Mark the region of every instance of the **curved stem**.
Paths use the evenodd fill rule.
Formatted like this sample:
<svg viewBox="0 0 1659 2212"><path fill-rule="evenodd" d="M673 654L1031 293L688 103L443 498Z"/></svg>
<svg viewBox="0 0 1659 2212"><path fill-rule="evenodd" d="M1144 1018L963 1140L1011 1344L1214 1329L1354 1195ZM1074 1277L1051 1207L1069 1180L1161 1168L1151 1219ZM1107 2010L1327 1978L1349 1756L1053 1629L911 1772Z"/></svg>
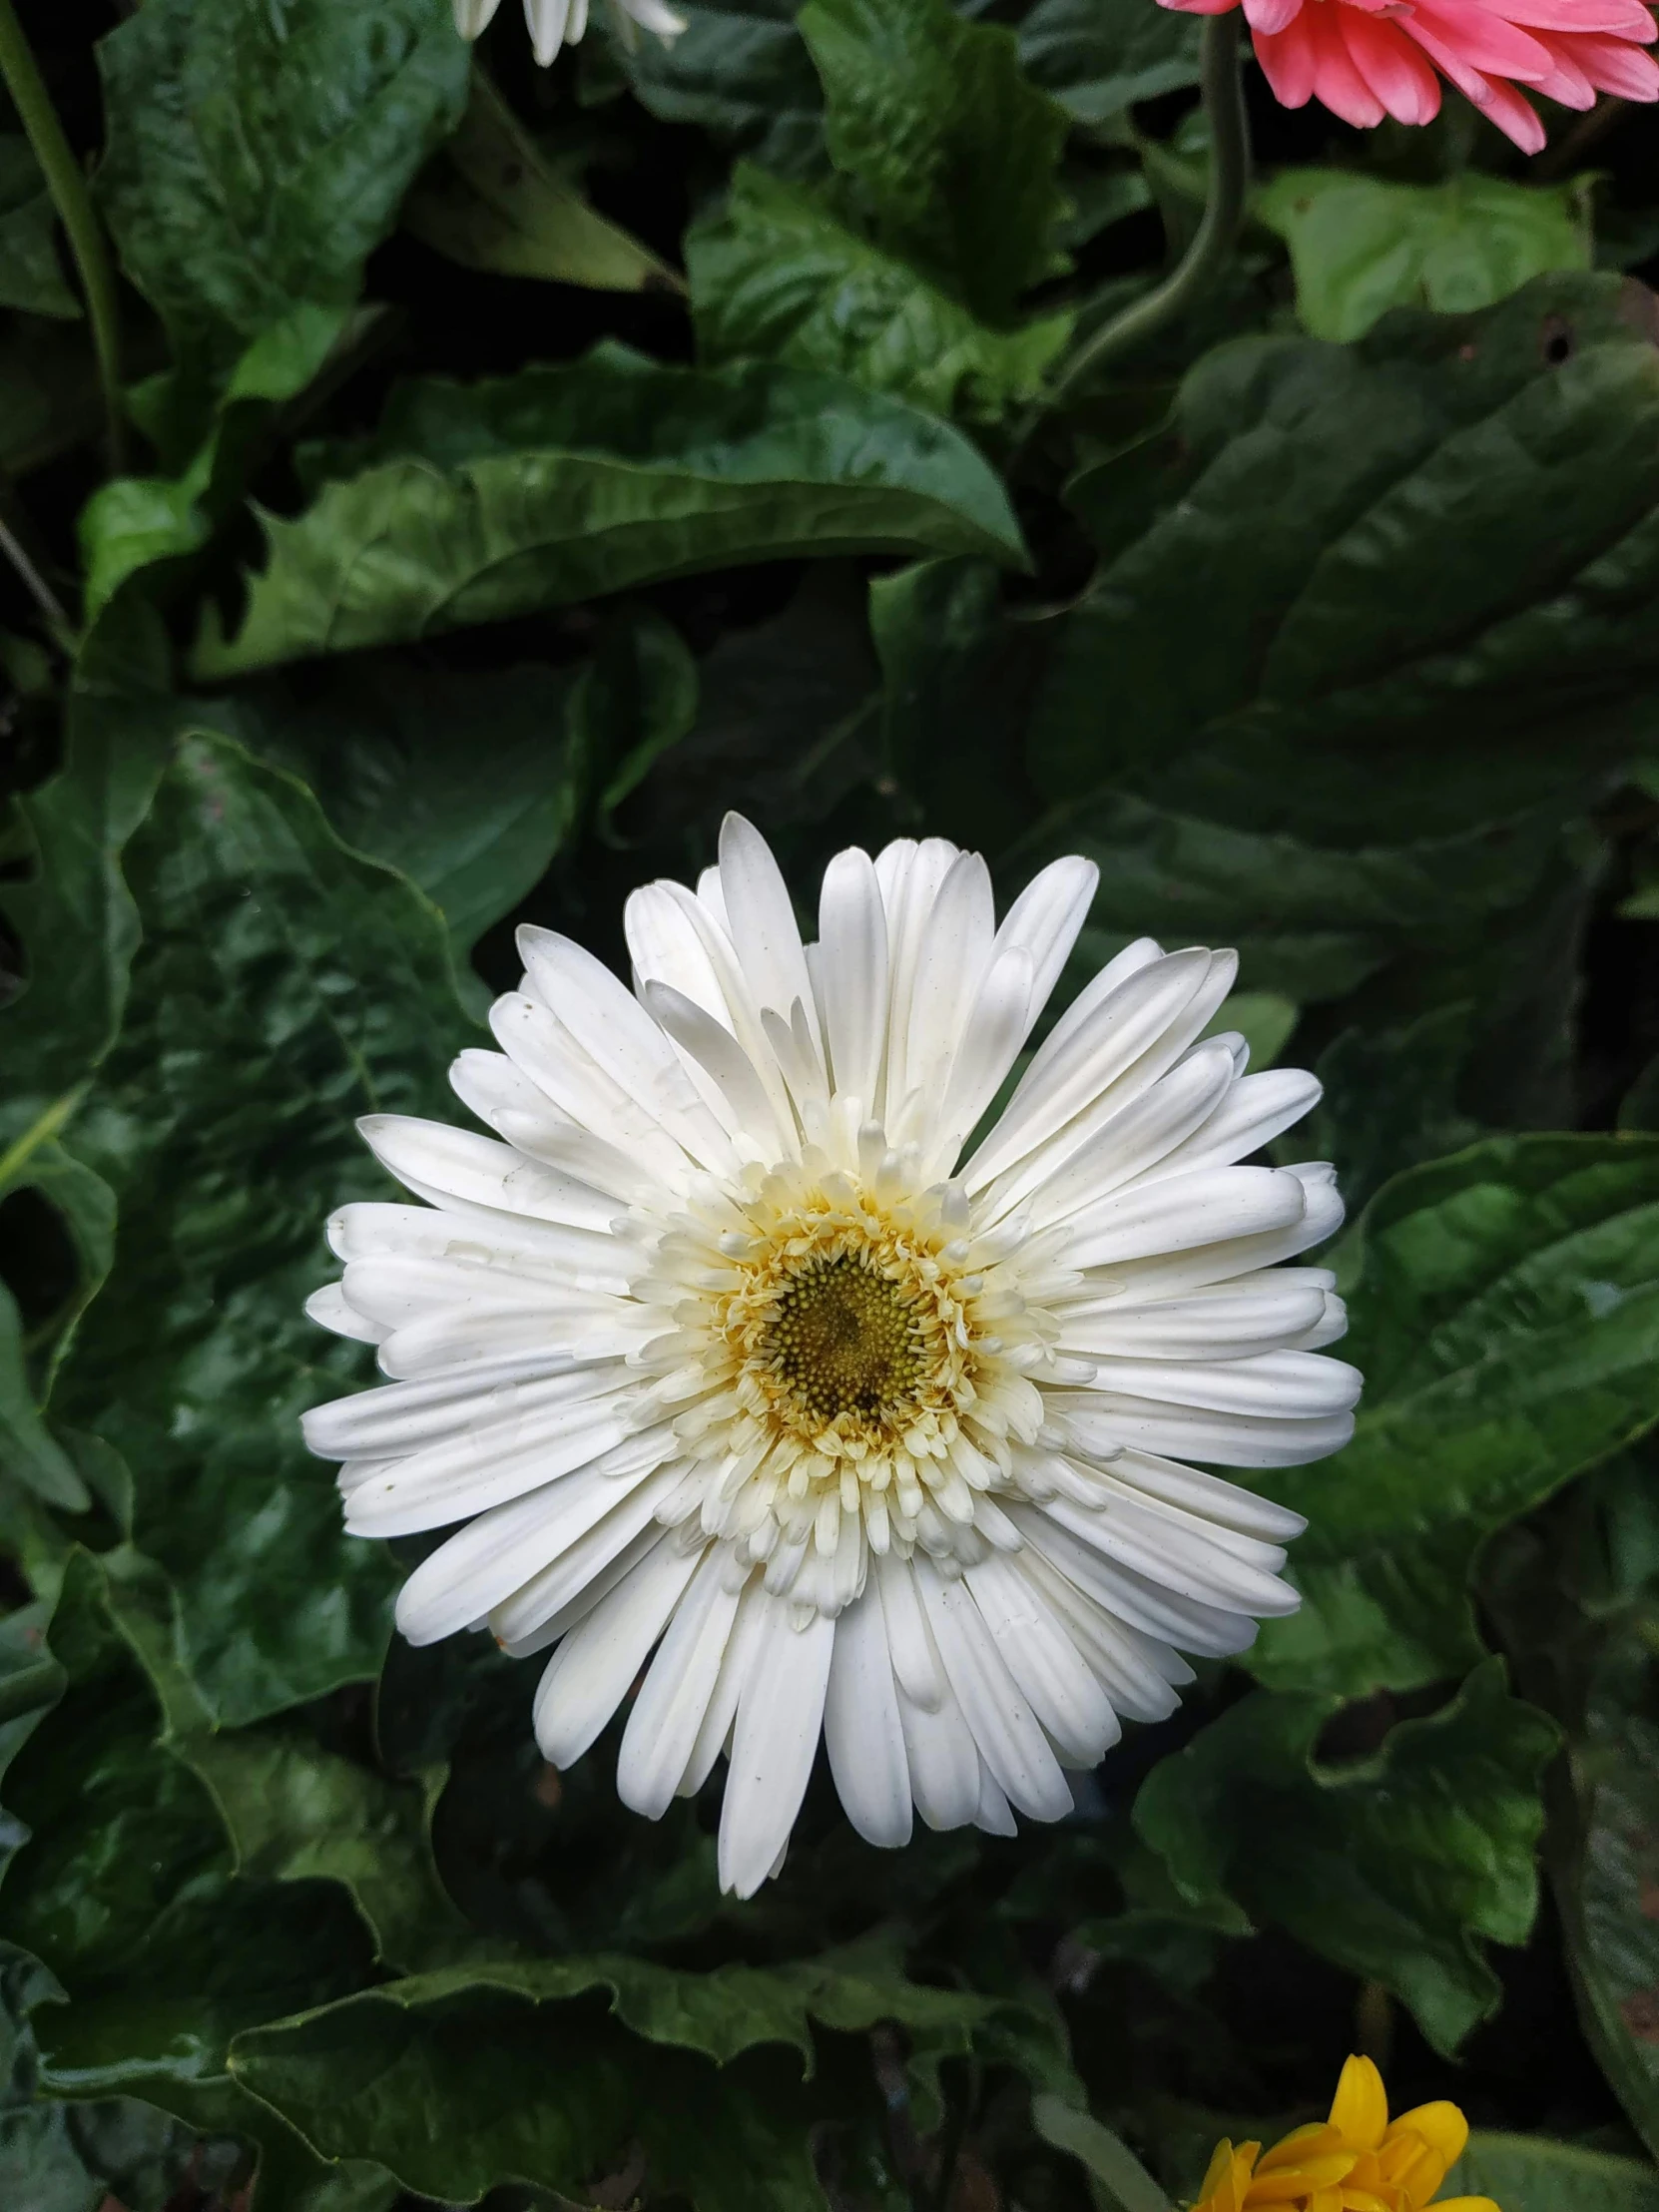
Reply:
<svg viewBox="0 0 1659 2212"><path fill-rule="evenodd" d="M1211 135L1208 193L1202 220L1184 258L1163 281L1093 333L1062 370L1049 403L1061 401L1109 361L1134 348L1177 317L1209 288L1224 263L1241 223L1250 180L1250 144L1239 62L1238 10L1206 18L1201 46L1201 91Z"/></svg>
<svg viewBox="0 0 1659 2212"><path fill-rule="evenodd" d="M115 279L103 232L82 170L68 141L11 0L0 0L0 74L39 162L70 243L86 301L105 404L111 468L119 472L124 462L125 427L120 378L120 329Z"/></svg>

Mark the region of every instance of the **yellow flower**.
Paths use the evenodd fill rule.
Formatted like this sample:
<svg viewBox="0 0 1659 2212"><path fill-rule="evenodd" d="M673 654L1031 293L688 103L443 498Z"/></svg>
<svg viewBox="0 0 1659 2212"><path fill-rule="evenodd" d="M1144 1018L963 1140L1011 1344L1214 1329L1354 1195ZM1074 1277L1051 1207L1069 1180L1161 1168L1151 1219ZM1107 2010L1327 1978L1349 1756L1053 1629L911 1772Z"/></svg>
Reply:
<svg viewBox="0 0 1659 2212"><path fill-rule="evenodd" d="M1487 2197L1436 2198L1434 2193L1462 2153L1469 2129L1458 2107L1443 2100L1414 2108L1389 2123L1385 2086L1371 2059L1352 2055L1345 2065L1327 2123L1303 2126L1264 2154L1259 2144L1221 2142L1214 2155L1195 2212L1499 2212Z"/></svg>

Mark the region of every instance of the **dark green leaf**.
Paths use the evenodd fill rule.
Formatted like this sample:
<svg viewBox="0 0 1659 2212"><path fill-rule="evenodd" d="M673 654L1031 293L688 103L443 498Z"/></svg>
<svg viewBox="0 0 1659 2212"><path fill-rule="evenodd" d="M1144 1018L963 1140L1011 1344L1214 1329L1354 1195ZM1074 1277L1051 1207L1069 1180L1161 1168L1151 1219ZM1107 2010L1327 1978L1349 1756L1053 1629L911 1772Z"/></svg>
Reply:
<svg viewBox="0 0 1659 2212"><path fill-rule="evenodd" d="M1469 170L1436 185L1408 185L1329 169L1281 171L1255 198L1254 215L1286 242L1291 254L1300 319L1316 337L1348 341L1362 335L1391 306L1425 306L1447 314L1490 306L1539 274L1592 267L1589 203L1584 183L1541 187L1517 185Z"/></svg>
<svg viewBox="0 0 1659 2212"><path fill-rule="evenodd" d="M518 903L577 829L584 770L561 731L570 685L563 673L535 665L463 676L380 659L267 680L207 709L207 717L264 758L307 782L342 841L407 875L444 915L459 970L482 931ZM488 771L481 774L477 733L489 731Z"/></svg>
<svg viewBox="0 0 1659 2212"><path fill-rule="evenodd" d="M1032 2122L1044 2139L1080 2161L1090 2176L1092 2197L1100 2212L1174 2212L1167 2197L1118 2136L1088 2114L1048 2093L1033 2098Z"/></svg>
<svg viewBox="0 0 1659 2212"><path fill-rule="evenodd" d="M1463 2157L1442 2183L1442 2196L1482 2193L1512 2212L1659 2212L1659 2174L1650 2166L1625 2158L1536 2137L1475 2131Z"/></svg>
<svg viewBox="0 0 1659 2212"><path fill-rule="evenodd" d="M1013 33L998 25L966 23L945 0L811 0L799 22L827 91L827 143L837 168L857 179L875 210L877 239L953 292L983 321L1008 323L1021 293L1055 267L1054 230L1063 206L1056 170L1066 134L1065 114L1021 74Z"/></svg>
<svg viewBox="0 0 1659 2212"><path fill-rule="evenodd" d="M623 610L602 632L594 658L573 687L567 710L570 747L583 775L598 787L597 819L602 835L615 836L614 814L645 780L658 760L686 737L697 719L699 696L698 667L680 633L660 615L644 607Z"/></svg>
<svg viewBox="0 0 1659 2212"><path fill-rule="evenodd" d="M27 139L4 132L0 137L0 305L37 314L75 319L82 311L66 282L57 253L57 219L51 196Z"/></svg>
<svg viewBox="0 0 1659 2212"><path fill-rule="evenodd" d="M1045 370L1069 337L1070 316L1054 315L1012 332L992 331L908 265L860 239L809 192L745 163L736 170L725 210L689 233L686 248L701 352L714 363L753 353L843 374L872 390L890 392L940 413L994 421L1012 404L1036 396Z"/></svg>
<svg viewBox="0 0 1659 2212"><path fill-rule="evenodd" d="M573 2193L622 2163L631 2135L643 2143L653 2193L683 2189L704 2212L746 2212L822 2205L808 2153L802 2069L816 2058L812 2022L849 2035L891 2018L907 2029L929 2065L948 2052L1002 2054L1008 2021L1025 2008L905 1981L889 1956L875 1949L777 1968L728 1967L698 1976L619 1956L475 1965L407 1979L309 2015L242 2035L232 2056L238 2079L290 2120L324 2156L365 2149L422 2192L471 2203L494 2181L514 2175ZM1063 2058L1023 2031L1033 2062L1068 2080ZM650 2045L650 2097L635 2087Z"/></svg>
<svg viewBox="0 0 1659 2212"><path fill-rule="evenodd" d="M1458 1150L1479 1134L1475 1125L1456 1109L1455 1088L1468 1045L1471 1007L1455 1004L1420 1016L1412 1022L1369 1031L1357 1027L1343 1030L1318 1058L1314 1068L1325 1090L1320 1105L1293 1138L1299 1153L1333 1161L1352 1218L1390 1176L1431 1157Z"/></svg>
<svg viewBox="0 0 1659 2212"><path fill-rule="evenodd" d="M1275 1475L1273 1492L1311 1517L1290 1569L1305 1597L1301 1614L1266 1626L1248 1664L1272 1685L1356 1694L1423 1685L1468 1665L1479 1652L1466 1584L1483 1537L1646 1429L1659 1414L1659 1139L1540 1135L1495 1139L1397 1178L1377 1200L1365 1224L1363 1273L1352 1300L1349 1352L1368 1380L1354 1442L1322 1466Z"/></svg>
<svg viewBox="0 0 1659 2212"><path fill-rule="evenodd" d="M422 180L403 207L403 224L414 236L462 266L517 276L554 280L607 290L682 289L678 276L630 234L603 218L548 161L485 76L475 70L466 115L445 153L445 169Z"/></svg>
<svg viewBox="0 0 1659 2212"><path fill-rule="evenodd" d="M669 122L698 125L748 146L768 169L788 175L812 174L824 168L822 89L795 21L800 0L717 0L714 5L688 4L677 8L688 28L672 42L646 36L633 41L624 58L635 93L651 113Z"/></svg>
<svg viewBox="0 0 1659 2212"><path fill-rule="evenodd" d="M1501 1663L1494 1659L1472 1674L1455 1700L1431 1718L1396 1725L1373 1760L1332 1767L1315 1763L1315 1746L1337 1700L1256 1692L1157 1768L1135 1802L1135 1825L1167 1862L1179 1890L1196 1904L1227 1896L1356 1974L1380 1980L1406 2002L1434 2047L1448 2052L1497 2005L1500 1987L1483 1954L1483 1940L1519 1944L1530 1931L1537 1903L1535 1852L1544 1821L1538 1779L1559 1738L1548 1717L1505 1694Z"/></svg>
<svg viewBox="0 0 1659 2212"><path fill-rule="evenodd" d="M210 623L196 651L198 673L213 678L308 654L381 644L619 590L645 581L744 561L850 550L976 550L1020 560L1019 531L997 478L957 432L898 402L810 371L759 364L716 371L668 367L608 344L581 361L472 387L434 381L403 387L375 448L389 458L323 488L313 507L293 521L267 518L271 564L249 582L249 613L233 640Z"/></svg>
<svg viewBox="0 0 1659 2212"><path fill-rule="evenodd" d="M296 1426L302 1407L351 1384L363 1365L358 1348L327 1336L302 1316L303 1298L331 1273L320 1231L338 1201L383 1189L351 1123L366 1108L421 1110L444 1098L443 1071L464 1034L441 917L404 879L339 844L305 790L218 737L182 743L127 863L145 932L122 1036L75 1126L73 1150L114 1188L122 1216L119 1258L109 1291L88 1312L59 1380L56 1408L121 1451L134 1476L134 1535L178 1583L178 1648L219 1720L239 1723L375 1672L384 1645L394 1568L384 1549L343 1537L330 1470L306 1454Z"/></svg>
<svg viewBox="0 0 1659 2212"><path fill-rule="evenodd" d="M1190 15L1142 5L1142 0L1039 0L1020 25L1019 54L1030 77L1082 122L1099 123L1137 103L1198 82L1198 22Z"/></svg>
<svg viewBox="0 0 1659 2212"><path fill-rule="evenodd" d="M1353 349L1290 339L1246 340L1213 353L1184 385L1174 428L1085 475L1073 497L1105 557L1096 581L1060 631L1032 730L1032 774L1056 806L1051 828L1021 857L1081 845L1104 869L1094 920L1105 944L1145 930L1242 944L1248 982L1302 1001L1339 994L1402 951L1433 961L1491 943L1494 918L1543 893L1561 824L1589 802L1641 720L1659 664L1659 636L1645 613L1659 573L1659 355L1614 278L1542 277L1503 305L1467 319L1397 317Z"/></svg>
<svg viewBox="0 0 1659 2212"><path fill-rule="evenodd" d="M32 319L5 317L0 318L0 469L21 478L96 432L103 418L95 359L84 332Z"/></svg>
<svg viewBox="0 0 1659 2212"><path fill-rule="evenodd" d="M427 157L459 120L467 93L468 55L455 33L448 0L377 0L369 7L299 0L275 10L259 0L151 0L100 46L111 137L99 179L103 205L128 274L166 319L179 345L226 367L249 340L304 303L344 307L355 299L367 254L392 230L403 193Z"/></svg>

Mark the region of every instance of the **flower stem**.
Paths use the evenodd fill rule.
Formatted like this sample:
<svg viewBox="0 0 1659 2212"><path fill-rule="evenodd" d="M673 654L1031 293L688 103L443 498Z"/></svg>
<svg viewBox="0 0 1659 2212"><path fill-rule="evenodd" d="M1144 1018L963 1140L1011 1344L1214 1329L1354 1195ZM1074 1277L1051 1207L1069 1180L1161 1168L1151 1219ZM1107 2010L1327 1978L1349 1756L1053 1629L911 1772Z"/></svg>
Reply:
<svg viewBox="0 0 1659 2212"><path fill-rule="evenodd" d="M1052 402L1062 401L1108 362L1139 345L1186 310L1210 287L1225 262L1241 223L1250 180L1250 141L1239 63L1238 10L1205 18L1201 50L1201 93L1211 138L1208 192L1202 219L1185 257L1162 282L1096 330L1064 367L1053 389Z"/></svg>
<svg viewBox="0 0 1659 2212"><path fill-rule="evenodd" d="M120 378L120 330L115 278L103 232L83 172L68 141L11 0L0 0L0 75L39 162L70 243L86 301L105 404L110 465L118 473L124 464L125 427Z"/></svg>

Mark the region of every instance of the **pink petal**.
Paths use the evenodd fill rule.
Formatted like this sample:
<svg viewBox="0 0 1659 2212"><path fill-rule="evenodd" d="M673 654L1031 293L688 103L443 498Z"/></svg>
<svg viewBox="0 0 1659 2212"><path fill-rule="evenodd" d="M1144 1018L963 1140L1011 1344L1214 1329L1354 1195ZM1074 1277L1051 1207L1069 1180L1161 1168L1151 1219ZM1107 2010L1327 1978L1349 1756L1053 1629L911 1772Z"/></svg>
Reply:
<svg viewBox="0 0 1659 2212"><path fill-rule="evenodd" d="M1489 11L1511 22L1533 28L1579 34L1608 33L1651 44L1659 34L1650 11L1637 0L1485 0Z"/></svg>
<svg viewBox="0 0 1659 2212"><path fill-rule="evenodd" d="M1372 128L1382 121L1385 110L1353 63L1336 18L1342 10L1328 6L1313 10L1317 26L1315 95L1337 117L1359 128Z"/></svg>
<svg viewBox="0 0 1659 2212"><path fill-rule="evenodd" d="M1583 71L1567 52L1560 37L1553 37L1546 40L1556 64L1554 72L1536 88L1543 96L1575 110L1586 111L1595 105L1595 88Z"/></svg>
<svg viewBox="0 0 1659 2212"><path fill-rule="evenodd" d="M1194 13L1202 15L1217 15L1228 12L1239 4L1239 0L1158 0L1158 4L1172 11Z"/></svg>
<svg viewBox="0 0 1659 2212"><path fill-rule="evenodd" d="M1613 37L1557 34L1551 42L1563 61L1576 65L1595 88L1637 102L1652 102L1659 98L1659 63L1652 54Z"/></svg>
<svg viewBox="0 0 1659 2212"><path fill-rule="evenodd" d="M1481 73L1536 82L1550 74L1551 57L1539 41L1472 0L1418 0L1409 24L1410 33L1443 68L1447 67L1429 38L1435 39L1454 52L1464 65Z"/></svg>
<svg viewBox="0 0 1659 2212"><path fill-rule="evenodd" d="M1253 33L1253 45L1259 62L1278 101L1289 109L1306 106L1314 91L1317 63L1314 23L1315 9L1304 10L1281 33Z"/></svg>
<svg viewBox="0 0 1659 2212"><path fill-rule="evenodd" d="M1272 35L1282 31L1301 11L1304 0L1243 0L1244 10L1253 33Z"/></svg>
<svg viewBox="0 0 1659 2212"><path fill-rule="evenodd" d="M1425 125L1437 114L1440 104L1439 82L1423 55L1393 23L1364 14L1347 5L1337 15L1349 53L1363 79L1390 116L1405 125Z"/></svg>
<svg viewBox="0 0 1659 2212"><path fill-rule="evenodd" d="M1528 101L1510 85L1499 83L1489 86L1489 98L1483 106L1483 113L1526 154L1537 154L1546 143L1546 135L1542 122Z"/></svg>

